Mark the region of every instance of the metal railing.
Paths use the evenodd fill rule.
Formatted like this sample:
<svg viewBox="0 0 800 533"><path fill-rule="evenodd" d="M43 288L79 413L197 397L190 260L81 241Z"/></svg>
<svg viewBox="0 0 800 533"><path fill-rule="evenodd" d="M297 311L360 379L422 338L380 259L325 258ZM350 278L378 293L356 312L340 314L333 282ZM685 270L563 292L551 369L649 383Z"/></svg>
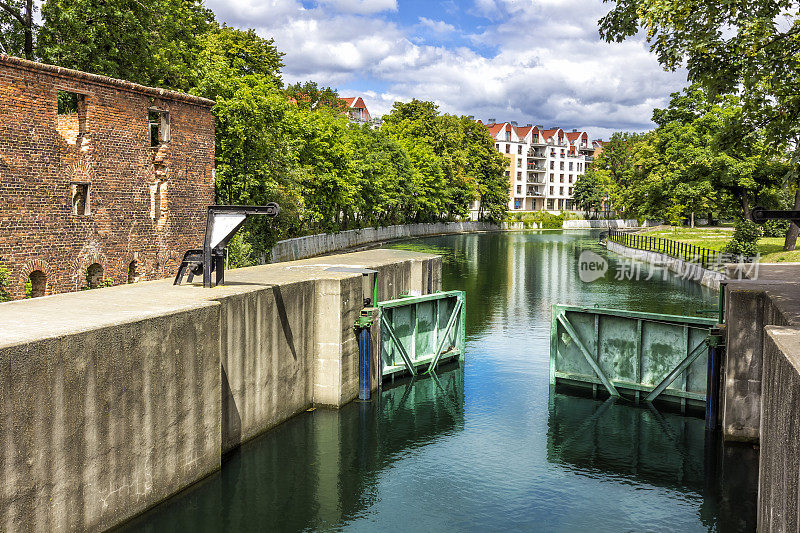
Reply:
<svg viewBox="0 0 800 533"><path fill-rule="evenodd" d="M657 237L610 229L608 233L607 239L627 247L664 254L674 258L700 265L707 270L725 271L725 263L741 261L740 257L708 248L698 246L683 242Z"/></svg>

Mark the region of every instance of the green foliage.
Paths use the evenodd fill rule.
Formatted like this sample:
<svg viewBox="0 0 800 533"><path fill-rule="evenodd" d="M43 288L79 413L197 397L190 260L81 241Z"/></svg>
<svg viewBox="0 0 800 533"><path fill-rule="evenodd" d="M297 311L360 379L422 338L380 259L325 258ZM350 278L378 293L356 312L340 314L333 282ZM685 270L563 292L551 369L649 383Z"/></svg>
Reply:
<svg viewBox="0 0 800 533"><path fill-rule="evenodd" d="M0 4L0 53L24 57L28 59L34 59L35 21L35 13L38 7L34 2L22 0L2 0Z"/></svg>
<svg viewBox="0 0 800 533"><path fill-rule="evenodd" d="M512 214L507 220L509 222L522 222L524 229L562 229L564 220L572 219L569 213L561 212L558 216L546 211L536 211L523 213L517 212Z"/></svg>
<svg viewBox="0 0 800 533"><path fill-rule="evenodd" d="M602 169L600 164L591 166L584 175L579 175L575 183L573 191L573 198L575 205L586 212L587 217L592 216L596 219L605 205L607 205L614 191L613 184L611 180L610 173L607 169Z"/></svg>
<svg viewBox="0 0 800 533"><path fill-rule="evenodd" d="M298 82L286 88L286 93L301 109L310 110L329 110L335 113L342 113L347 111L347 106L340 98L338 93L334 88L328 87L319 87L316 82L309 81L304 83Z"/></svg>
<svg viewBox="0 0 800 533"><path fill-rule="evenodd" d="M38 35L37 55L46 62L66 67L128 80L147 85L187 90L194 85L194 60L200 49L199 37L205 34L213 26L213 14L197 0L44 0L41 8L42 24Z"/></svg>
<svg viewBox="0 0 800 533"><path fill-rule="evenodd" d="M673 93L668 109L654 109L653 120L659 126L651 132L628 139L618 147L609 147L595 162L593 169L612 170L614 165L606 161L608 152L623 149L630 156L626 159L617 157L621 169L611 181L615 184L612 191L614 208L627 216L663 219L676 226L695 216L713 214L728 216L738 213L748 219L756 199L770 203L786 203L786 193L782 185L790 168L784 152L765 142L764 131L747 129L744 122L741 100L731 96L712 101L703 89L693 86L680 93Z"/></svg>
<svg viewBox="0 0 800 533"><path fill-rule="evenodd" d="M758 253L758 241L762 235L762 231L761 227L752 221L744 218L739 218L736 222L733 236L729 244L726 246L724 251L730 253L747 257L755 257Z"/></svg>
<svg viewBox="0 0 800 533"><path fill-rule="evenodd" d="M762 224L764 238L765 237L784 237L789 229L790 223L788 220L769 220Z"/></svg>
<svg viewBox="0 0 800 533"><path fill-rule="evenodd" d="M498 222L506 217L509 184L504 175L506 161L497 151L486 127L466 117L440 114L432 102L396 103L382 131L349 123L346 107L333 87L319 87L315 82L296 83L284 89L281 75L282 57L273 40L261 38L252 30L241 30L218 24L200 0L44 0L36 53L49 63L152 85L185 91L217 101L213 109L216 134L215 188L218 204L251 204L280 203L282 213L274 220L253 218L231 248L231 259L236 266L257 262L278 239L321 231L331 232L367 226L461 219L477 202L480 219ZM0 8L0 46L18 48L17 34L7 30L12 13ZM64 101L62 108L75 108Z"/></svg>
<svg viewBox="0 0 800 533"><path fill-rule="evenodd" d="M8 272L6 268L0 263L0 302L11 300L11 296L9 291L9 287L10 283L8 277Z"/></svg>

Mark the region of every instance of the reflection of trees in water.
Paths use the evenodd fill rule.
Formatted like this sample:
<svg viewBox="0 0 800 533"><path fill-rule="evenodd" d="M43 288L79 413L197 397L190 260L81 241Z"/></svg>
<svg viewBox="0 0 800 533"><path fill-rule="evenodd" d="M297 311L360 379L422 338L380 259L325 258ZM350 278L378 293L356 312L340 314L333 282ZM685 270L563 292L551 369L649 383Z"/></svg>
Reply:
<svg viewBox="0 0 800 533"><path fill-rule="evenodd" d="M757 454L751 447L723 446L715 433L706 433L703 419L660 412L653 407L637 406L611 399L604 402L587 398L551 393L548 424L547 459L551 463L567 466L576 474L594 477L599 474L623 477L635 482L664 487L681 492L689 490L704 496L699 516L706 526L716 525L718 531L746 531L755 529L758 467Z"/></svg>
<svg viewBox="0 0 800 533"><path fill-rule="evenodd" d="M385 390L371 402L352 402L338 411L321 409L292 418L264 435L244 445L224 460L222 472L130 523L126 528L139 531L189 530L194 531L251 530L273 531L333 528L357 516L370 507L377 497L376 485L382 470L403 457L408 451L422 446L442 436L464 428L464 370L455 366L436 375L403 382Z"/></svg>

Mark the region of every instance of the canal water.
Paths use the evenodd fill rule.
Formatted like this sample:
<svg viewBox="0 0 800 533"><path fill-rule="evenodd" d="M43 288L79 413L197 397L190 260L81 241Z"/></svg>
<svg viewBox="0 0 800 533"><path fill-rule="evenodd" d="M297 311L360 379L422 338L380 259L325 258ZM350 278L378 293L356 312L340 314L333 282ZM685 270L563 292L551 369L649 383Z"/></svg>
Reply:
<svg viewBox="0 0 800 533"><path fill-rule="evenodd" d="M134 531L638 531L754 531L758 453L749 447L723 448L705 433L703 419L634 405L551 391L548 383L550 307L554 302L690 315L715 306L717 294L694 283L643 268L637 279L637 268L597 247L597 234L553 231L429 237L391 246L443 254L443 289L467 290L467 355L464 364L441 369L435 376L388 386L372 403L353 402L337 412L320 409L297 416L227 457L220 472L127 525ZM593 250L610 261L606 277L587 284L578 278L578 257L583 250Z"/></svg>

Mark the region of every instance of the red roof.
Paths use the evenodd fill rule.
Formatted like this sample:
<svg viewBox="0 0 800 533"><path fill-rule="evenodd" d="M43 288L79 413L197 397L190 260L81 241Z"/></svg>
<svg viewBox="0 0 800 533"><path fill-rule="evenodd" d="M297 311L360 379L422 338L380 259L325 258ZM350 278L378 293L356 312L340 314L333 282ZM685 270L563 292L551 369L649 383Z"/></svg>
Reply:
<svg viewBox="0 0 800 533"><path fill-rule="evenodd" d="M587 136L585 132L568 132L566 135L568 140L570 141L574 141L582 136L586 135L588 142L588 134Z"/></svg>
<svg viewBox="0 0 800 533"><path fill-rule="evenodd" d="M554 128L556 129L552 129L542 130L541 132L543 139L546 141L550 138L557 132L561 129L558 128Z"/></svg>
<svg viewBox="0 0 800 533"><path fill-rule="evenodd" d="M506 124L507 123L502 123L496 124L498 123L494 124L491 124L487 125L487 129L488 128L490 133L493 137L497 135L502 129Z"/></svg>
<svg viewBox="0 0 800 533"><path fill-rule="evenodd" d="M349 97L345 98L340 98L349 108L362 110L362 118L367 121L371 120L371 116L362 98L360 97Z"/></svg>
<svg viewBox="0 0 800 533"><path fill-rule="evenodd" d="M524 127L519 127L515 128L517 134L520 139L524 139L527 135L533 128L534 127L528 126Z"/></svg>

